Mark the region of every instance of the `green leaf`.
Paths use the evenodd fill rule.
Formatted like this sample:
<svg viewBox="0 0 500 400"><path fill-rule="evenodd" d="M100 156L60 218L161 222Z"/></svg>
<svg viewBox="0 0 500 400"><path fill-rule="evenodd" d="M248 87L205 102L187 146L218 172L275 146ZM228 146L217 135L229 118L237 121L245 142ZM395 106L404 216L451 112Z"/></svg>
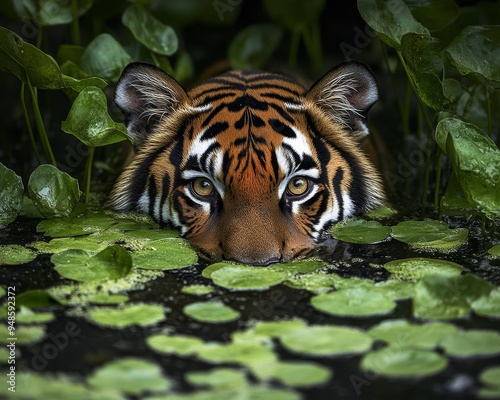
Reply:
<svg viewBox="0 0 500 400"><path fill-rule="evenodd" d="M21 306L19 311L16 316L16 323L28 324L47 323L53 321L55 318L54 314L50 312L43 312L37 313L33 312L29 307Z"/></svg>
<svg viewBox="0 0 500 400"><path fill-rule="evenodd" d="M136 304L123 306L119 308L103 307L90 308L87 315L89 320L97 324L107 327L118 328L122 328L135 325L143 326L143 327L153 325L165 319L165 311L162 306L155 304L148 304L140 303Z"/></svg>
<svg viewBox="0 0 500 400"><path fill-rule="evenodd" d="M73 135L88 146L93 147L103 146L122 141L127 139L133 141L127 134L127 130L123 124L114 122L107 112L107 100L105 95L99 87L90 86L84 88L75 100L70 110L66 120L62 122L61 129L65 132Z"/></svg>
<svg viewBox="0 0 500 400"><path fill-rule="evenodd" d="M207 386L212 388L216 391L234 390L240 392L242 388L248 387L248 384L245 371L243 371L227 368L215 368L208 371L194 371L186 373L185 377L186 381L195 386L205 387Z"/></svg>
<svg viewBox="0 0 500 400"><path fill-rule="evenodd" d="M224 287L233 290L262 290L278 284L282 282L286 279L288 274L283 271L270 270L265 267L255 267L239 265L229 265L216 270L211 273L210 277L216 285Z"/></svg>
<svg viewBox="0 0 500 400"><path fill-rule="evenodd" d="M496 244L488 250L488 254L489 254L495 257L500 257L500 244Z"/></svg>
<svg viewBox="0 0 500 400"><path fill-rule="evenodd" d="M268 62L282 38L282 29L275 25L271 24L254 24L239 31L229 45L228 54L231 64L234 69L250 68L257 69L261 68Z"/></svg>
<svg viewBox="0 0 500 400"><path fill-rule="evenodd" d="M437 1L429 0L405 0L405 4L408 6L415 18L430 30L433 31L441 30L456 20L460 14L460 9L454 0L441 0Z"/></svg>
<svg viewBox="0 0 500 400"><path fill-rule="evenodd" d="M451 42L446 51L451 62L462 75L471 75L475 78L483 81L500 83L500 26L496 25L484 25L480 26L468 26Z"/></svg>
<svg viewBox="0 0 500 400"><path fill-rule="evenodd" d="M436 140L442 150L447 154L452 167L469 202L474 205L489 218L493 219L500 215L500 151L493 141L475 126L454 118L445 118L439 122L436 128Z"/></svg>
<svg viewBox="0 0 500 400"><path fill-rule="evenodd" d="M471 307L475 314L480 316L494 318L500 318L500 288L498 287L491 291L488 295L483 296L472 302Z"/></svg>
<svg viewBox="0 0 500 400"><path fill-rule="evenodd" d="M23 247L19 245L0 245L0 265L16 265L28 263L32 261L36 258L36 254L31 250Z"/></svg>
<svg viewBox="0 0 500 400"><path fill-rule="evenodd" d="M239 318L240 314L239 312L220 302L214 301L208 301L206 302L198 302L192 303L184 307L183 310L184 314L200 322L215 323L223 323L233 321Z"/></svg>
<svg viewBox="0 0 500 400"><path fill-rule="evenodd" d="M325 6L325 0L312 0L305 2L298 0L289 0L285 2L278 0L264 0L264 6L267 14L272 18L290 30L295 30L316 22L319 18L322 11Z"/></svg>
<svg viewBox="0 0 500 400"><path fill-rule="evenodd" d="M444 350L447 355L458 357L485 356L491 356L500 354L500 333L492 330L469 330L467 331L459 331L444 338L440 343L440 345Z"/></svg>
<svg viewBox="0 0 500 400"><path fill-rule="evenodd" d="M22 3L29 19L35 21L37 25L42 27L68 24L73 21L73 14L72 7L73 1L59 1L55 2L54 0L22 0ZM92 6L93 0L76 0L77 10L77 15L80 16L84 15Z"/></svg>
<svg viewBox="0 0 500 400"><path fill-rule="evenodd" d="M42 216L46 218L68 216L79 201L81 193L78 186L78 181L66 173L59 170L54 165L44 164L38 166L32 173L29 178L28 187L29 193L33 203Z"/></svg>
<svg viewBox="0 0 500 400"><path fill-rule="evenodd" d="M122 16L122 22L132 33L137 40L150 50L156 53L167 56L174 54L177 50L178 46L178 40L175 31L169 26L163 24L150 14L145 8L138 4L131 4L125 11Z"/></svg>
<svg viewBox="0 0 500 400"><path fill-rule="evenodd" d="M495 386L500 389L500 366L492 366L494 367L485 368L487 369L483 370L479 376L479 379L483 384L491 386Z"/></svg>
<svg viewBox="0 0 500 400"><path fill-rule="evenodd" d="M23 207L24 191L24 186L20 177L12 170L6 167L0 162L0 229L3 225L7 225L15 220Z"/></svg>
<svg viewBox="0 0 500 400"><path fill-rule="evenodd" d="M197 253L182 239L167 239L148 242L141 250L136 251L131 255L136 268L151 269L166 270L182 268L188 267L194 264L198 261Z"/></svg>
<svg viewBox="0 0 500 400"><path fill-rule="evenodd" d="M461 274L463 267L456 263L444 260L418 257L416 258L402 259L390 261L384 265L384 268L391 273L393 278L404 281L416 281L428 275L440 274L450 276L456 276Z"/></svg>
<svg viewBox="0 0 500 400"><path fill-rule="evenodd" d="M65 86L63 80L61 72L57 63L52 57L30 44L23 41L22 38L15 33L0 26L0 71L6 71L12 73L18 77L22 82L29 83L33 86L43 89L59 89Z"/></svg>
<svg viewBox="0 0 500 400"><path fill-rule="evenodd" d="M290 387L301 387L305 388L317 386L328 382L332 376L331 370L317 363L306 361L279 361L268 365L259 373L259 377L263 377L267 379L273 378L280 382L284 385Z"/></svg>
<svg viewBox="0 0 500 400"><path fill-rule="evenodd" d="M377 243L385 240L388 236L391 228L383 225L376 221L368 221L361 219L356 219L342 222L335 225L330 231L333 237L346 242L360 244L368 244Z"/></svg>
<svg viewBox="0 0 500 400"><path fill-rule="evenodd" d="M87 47L82 56L80 65L83 70L92 75L108 80L117 81L126 65L130 63L132 59L119 43L109 34L99 34Z"/></svg>
<svg viewBox="0 0 500 400"><path fill-rule="evenodd" d="M45 337L46 333L44 326L36 326L16 326L15 332L16 342L17 345L24 345L39 342ZM6 344L10 343L9 337L11 337L10 332L7 328L8 325L0 324L0 344Z"/></svg>
<svg viewBox="0 0 500 400"><path fill-rule="evenodd" d="M381 0L357 0L358 8L362 17L365 21L388 46L398 49L400 49L401 39L406 33L418 33L430 36L429 31L423 25L416 21L407 5L401 0L393 0L389 1Z"/></svg>
<svg viewBox="0 0 500 400"><path fill-rule="evenodd" d="M66 278L81 281L90 281L116 279L126 276L132 270L132 260L130 254L122 247L118 245L113 245L103 250L94 256L91 256L86 252L82 250L69 250L54 254L51 258L51 262L55 263L55 270L60 274Z"/></svg>
<svg viewBox="0 0 500 400"><path fill-rule="evenodd" d="M147 345L154 350L161 353L172 354L183 356L187 356L195 354L198 349L205 345L204 344L203 340L195 336L181 335L172 335L156 334L147 338L146 341Z"/></svg>

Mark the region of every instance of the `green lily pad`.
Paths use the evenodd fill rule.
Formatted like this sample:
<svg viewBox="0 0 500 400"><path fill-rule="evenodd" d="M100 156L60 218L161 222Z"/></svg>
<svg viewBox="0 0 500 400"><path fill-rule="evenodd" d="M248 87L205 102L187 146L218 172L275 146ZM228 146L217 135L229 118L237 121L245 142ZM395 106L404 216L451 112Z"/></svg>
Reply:
<svg viewBox="0 0 500 400"><path fill-rule="evenodd" d="M18 245L0 245L0 265L16 265L28 263L32 261L36 258L36 254L31 250Z"/></svg>
<svg viewBox="0 0 500 400"><path fill-rule="evenodd" d="M489 254L495 257L500 257L500 244L496 244L488 250L488 254Z"/></svg>
<svg viewBox="0 0 500 400"><path fill-rule="evenodd" d="M170 335L159 334L148 337L146 340L147 345L151 348L161 353L174 354L181 356L186 356L194 354L205 343L199 338L194 336L182 335Z"/></svg>
<svg viewBox="0 0 500 400"><path fill-rule="evenodd" d="M334 356L363 353L371 348L373 340L368 334L352 328L337 326L310 326L305 328L293 331L280 337L281 343L289 350L295 352L315 356Z"/></svg>
<svg viewBox="0 0 500 400"><path fill-rule="evenodd" d="M237 264L226 262L221 262L217 263L214 263L203 269L202 274L203 278L211 279L211 276L213 272L225 267L237 265Z"/></svg>
<svg viewBox="0 0 500 400"><path fill-rule="evenodd" d="M497 287L491 291L488 295L480 297L476 300L471 303L471 307L475 314L485 317L494 318L500 318L500 288Z"/></svg>
<svg viewBox="0 0 500 400"><path fill-rule="evenodd" d="M248 382L244 371L227 368L215 368L208 371L198 372L188 372L185 376L186 381L195 386L203 387L208 386L218 391L233 390L241 390L248 386Z"/></svg>
<svg viewBox="0 0 500 400"><path fill-rule="evenodd" d="M8 326L4 324L0 324L0 344L7 344L11 342L10 338L17 338L16 343L19 345L25 345L35 343L41 341L45 337L46 333L45 327L36 325L32 326L27 326L23 325L15 326L15 330L8 330Z"/></svg>
<svg viewBox="0 0 500 400"><path fill-rule="evenodd" d="M141 250L132 253L132 260L136 268L153 269L166 270L183 268L188 267L194 264L198 261L198 257L195 251L182 239L167 239L148 242Z"/></svg>
<svg viewBox="0 0 500 400"><path fill-rule="evenodd" d="M451 334L458 332L458 328L452 324L440 322L434 322L422 324L414 324L402 319L390 320L384 321L371 328L368 333L375 339L387 342L391 346L403 348L408 348L431 349L435 348L443 338Z"/></svg>
<svg viewBox="0 0 500 400"><path fill-rule="evenodd" d="M21 178L13 170L9 169L1 163L0 164L0 228L3 226L13 222L21 211L23 205L24 191L24 186Z"/></svg>
<svg viewBox="0 0 500 400"><path fill-rule="evenodd" d="M47 219L40 222L37 227L37 232L41 232L45 235L53 238L70 237L88 235L97 232L102 232L116 223L116 220L111 215L104 213L89 213L77 217L61 218Z"/></svg>
<svg viewBox="0 0 500 400"><path fill-rule="evenodd" d="M335 288L338 281L338 276L333 274L319 273L315 273L311 274L306 274L290 277L284 283L285 285L296 289L305 290L315 293L319 293L326 292L330 291Z"/></svg>
<svg viewBox="0 0 500 400"><path fill-rule="evenodd" d="M196 284L185 286L181 289L181 293L202 296L200 295L205 295L213 293L214 291L213 287L206 285Z"/></svg>
<svg viewBox="0 0 500 400"><path fill-rule="evenodd" d="M495 366L484 369L479 376L479 379L481 383L500 389L500 366Z"/></svg>
<svg viewBox="0 0 500 400"><path fill-rule="evenodd" d="M332 373L330 369L316 363L308 361L281 361L269 364L263 368L259 375L261 378L268 379L274 379L280 382L285 386L306 388L316 386L327 382L332 378Z"/></svg>
<svg viewBox="0 0 500 400"><path fill-rule="evenodd" d="M405 221L401 222L397 225L392 227L391 236L395 239L409 244L417 249L448 251L455 249L466 242L468 234L468 229L462 228L450 229L446 223L433 220L428 219L421 221Z"/></svg>
<svg viewBox="0 0 500 400"><path fill-rule="evenodd" d="M150 361L129 357L131 358L124 358L112 361L94 371L87 379L88 384L93 387L102 389L109 388L119 388L121 392L134 395L138 395L145 392L164 392L169 390L170 386L170 381L162 373L161 367Z"/></svg>
<svg viewBox="0 0 500 400"><path fill-rule="evenodd" d="M54 238L49 242L37 242L32 245L39 251L43 253L51 253L49 254L59 253L68 250L80 250L88 252L99 252L103 250L107 247L107 243L98 243L92 240L87 236L83 237Z"/></svg>
<svg viewBox="0 0 500 400"><path fill-rule="evenodd" d="M54 317L53 313L49 312L42 312L36 313L27 307L21 306L19 310L16 315L16 323L27 324L47 323L53 321L55 317Z"/></svg>
<svg viewBox="0 0 500 400"><path fill-rule="evenodd" d="M1 286L0 287L0 298L4 296L6 294L6 290Z"/></svg>
<svg viewBox="0 0 500 400"><path fill-rule="evenodd" d="M367 353L363 357L361 363L361 369L375 373L382 376L398 378L412 378L430 376L438 373L444 370L447 366L447 360L437 353L421 349L409 348L402 348L399 346L390 346L382 349Z"/></svg>
<svg viewBox="0 0 500 400"><path fill-rule="evenodd" d="M446 336L440 343L440 345L444 350L447 355L457 357L488 356L492 356L500 354L500 332L489 330L469 330L467 331L459 331L453 334Z"/></svg>
<svg viewBox="0 0 500 400"><path fill-rule="evenodd" d="M321 269L325 266L325 262L305 259L298 261L283 263L278 263L267 267L266 266L267 270L274 271L285 272L290 275L311 273L317 271Z"/></svg>
<svg viewBox="0 0 500 400"><path fill-rule="evenodd" d="M474 275L455 276L437 275L423 277L415 286L415 292L413 300L413 315L418 318L427 319L437 319L460 318L465 316L470 313L472 303L476 300L489 294L492 289L492 285L486 281Z"/></svg>
<svg viewBox="0 0 500 400"><path fill-rule="evenodd" d="M301 395L291 389L283 389L271 388L266 385L257 385L253 386L241 387L237 390L231 390L219 389L198 391L186 394L170 394L163 396L159 396L148 397L147 400L208 400L233 399L258 400L264 399L267 400L298 400L303 399Z"/></svg>
<svg viewBox="0 0 500 400"><path fill-rule="evenodd" d="M36 289L24 292L16 296L16 306L19 307L24 306L29 308L40 307L46 307L50 306L59 305L60 303L55 299L45 290Z"/></svg>
<svg viewBox="0 0 500 400"><path fill-rule="evenodd" d="M389 280L387 281L379 282L375 283L373 287L370 290L378 292L384 295L384 296L393 300L400 300L407 299L413 297L414 293L415 284L412 282L403 281L395 280Z"/></svg>
<svg viewBox="0 0 500 400"><path fill-rule="evenodd" d="M209 301L207 302L198 302L192 303L184 307L183 310L184 314L200 322L215 323L223 323L233 321L239 318L240 314L239 312L220 302L214 301Z"/></svg>
<svg viewBox="0 0 500 400"><path fill-rule="evenodd" d="M78 185L78 181L66 173L59 170L54 165L42 164L37 167L31 174L28 183L28 190L33 203L42 216L48 218L68 216L73 210L79 200L81 193Z"/></svg>
<svg viewBox="0 0 500 400"><path fill-rule="evenodd" d="M395 302L381 293L370 289L358 288L344 289L328 293L322 293L311 298L311 305L318 310L331 315L343 316L362 317L377 315L383 315L392 312L396 306Z"/></svg>
<svg viewBox="0 0 500 400"><path fill-rule="evenodd" d="M397 211L395 210L391 207L387 205L384 205L380 207L365 214L364 214L366 217L378 219L379 218L389 218L397 214Z"/></svg>
<svg viewBox="0 0 500 400"><path fill-rule="evenodd" d="M302 329L307 326L306 322L300 319L290 319L292 320L270 321L257 321L253 329L254 332L258 335L262 335L274 338L280 337L292 331Z"/></svg>
<svg viewBox="0 0 500 400"><path fill-rule="evenodd" d="M90 308L87 315L90 321L103 326L115 328L122 328L134 325L145 326L151 326L165 319L165 311L163 307L159 305L138 303L138 304L123 306L119 308L101 307Z"/></svg>
<svg viewBox="0 0 500 400"><path fill-rule="evenodd" d="M225 363L235 363L249 367L254 371L277 360L275 353L270 349L259 344L253 343L231 343L227 344L213 344L202 347L197 351L197 357L205 361L216 364Z"/></svg>
<svg viewBox="0 0 500 400"><path fill-rule="evenodd" d="M210 277L214 283L219 286L234 290L260 290L269 288L283 282L287 277L287 273L279 270L272 270L266 267L252 267L240 265L231 265L215 270L211 273Z"/></svg>
<svg viewBox="0 0 500 400"><path fill-rule="evenodd" d="M95 304L99 304L103 305L108 304L120 304L128 301L129 299L128 295L112 294L101 292L94 292L96 293L91 293L87 296L86 300L90 303Z"/></svg>
<svg viewBox="0 0 500 400"><path fill-rule="evenodd" d="M385 240L389 235L391 228L383 225L376 221L368 221L361 219L356 219L354 220L350 220L336 224L330 231L333 237L339 240L346 242L358 244L368 244L377 243Z"/></svg>
<svg viewBox="0 0 500 400"><path fill-rule="evenodd" d="M440 274L450 276L455 276L460 275L463 269L461 265L445 260L425 258L411 258L407 259L394 260L389 262L384 265L385 269L391 272L393 278L405 281L416 281L428 275Z"/></svg>
<svg viewBox="0 0 500 400"><path fill-rule="evenodd" d="M87 252L80 250L69 250L55 254L51 257L51 261L55 264L55 270L60 274L66 278L81 281L89 281L115 279L126 276L132 270L132 259L129 253L121 246L115 245L107 248L94 256L90 256Z"/></svg>

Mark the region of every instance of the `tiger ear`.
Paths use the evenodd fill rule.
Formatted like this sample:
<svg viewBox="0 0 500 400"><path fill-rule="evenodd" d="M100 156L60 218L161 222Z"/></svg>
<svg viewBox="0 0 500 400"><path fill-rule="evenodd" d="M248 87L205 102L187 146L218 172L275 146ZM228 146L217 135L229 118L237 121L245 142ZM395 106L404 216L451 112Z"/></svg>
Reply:
<svg viewBox="0 0 500 400"><path fill-rule="evenodd" d="M314 84L306 96L306 98L311 100L318 106L334 121L353 131L357 136L362 137L368 134L368 129L366 123L366 116L368 111L378 99L378 91L376 81L374 76L370 69L364 64L356 61L349 61L339 65L328 72L317 82Z"/></svg>
<svg viewBox="0 0 500 400"><path fill-rule="evenodd" d="M140 62L129 63L123 71L115 90L114 101L125 117L125 122L129 135L133 137L136 147L141 145L162 119L164 117L177 109L189 99L185 91L175 79L159 68L151 64Z"/></svg>

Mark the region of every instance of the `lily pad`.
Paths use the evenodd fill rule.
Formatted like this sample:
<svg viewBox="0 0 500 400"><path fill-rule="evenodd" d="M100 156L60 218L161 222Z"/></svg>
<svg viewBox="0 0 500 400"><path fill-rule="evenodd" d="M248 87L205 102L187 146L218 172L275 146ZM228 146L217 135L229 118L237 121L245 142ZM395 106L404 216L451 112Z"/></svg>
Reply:
<svg viewBox="0 0 500 400"><path fill-rule="evenodd" d="M163 307L159 305L138 303L138 304L129 305L118 308L102 307L96 307L88 310L88 318L93 322L103 326L115 328L122 328L134 325L145 326L151 326L165 319L165 311Z"/></svg>
<svg viewBox="0 0 500 400"><path fill-rule="evenodd" d="M161 353L174 354L181 356L186 356L194 354L205 343L199 338L194 336L182 335L173 335L157 334L147 338L146 341L149 347Z"/></svg>
<svg viewBox="0 0 500 400"><path fill-rule="evenodd" d="M390 227L381 225L380 222L374 221L368 221L361 219L356 219L336 224L330 231L333 237L339 240L346 242L358 244L368 244L377 243L385 240L389 235L391 229Z"/></svg>
<svg viewBox="0 0 500 400"><path fill-rule="evenodd" d="M114 217L106 213L89 213L77 217L61 218L47 219L40 222L37 227L37 232L42 232L46 236L54 238L80 236L103 231L117 223Z"/></svg>
<svg viewBox="0 0 500 400"><path fill-rule="evenodd" d="M51 257L51 261L55 264L55 270L60 274L66 278L81 281L88 281L117 279L125 276L132 270L132 260L130 254L121 246L115 245L107 248L94 256L90 256L87 252L80 250L69 250L55 254Z"/></svg>
<svg viewBox="0 0 500 400"><path fill-rule="evenodd" d="M17 338L16 343L19 345L25 345L35 343L41 341L45 337L46 333L45 327L36 325L32 326L27 326L23 325L17 326L14 331L9 331L8 326L4 324L0 324L0 344L7 344L11 342L11 338Z"/></svg>
<svg viewBox="0 0 500 400"><path fill-rule="evenodd" d="M500 332L489 330L468 330L466 331L459 331L453 334L446 336L440 343L440 347L442 347L447 355L458 357L487 356L492 356L500 354Z"/></svg>
<svg viewBox="0 0 500 400"><path fill-rule="evenodd" d="M16 315L16 323L27 324L47 323L53 321L55 317L54 317L53 313L49 312L38 312L36 313L27 307L21 306L19 311Z"/></svg>
<svg viewBox="0 0 500 400"><path fill-rule="evenodd" d="M40 252L45 253L52 253L50 254L59 253L68 250L82 250L88 252L99 252L103 250L108 247L106 243L98 243L92 240L87 236L83 237L53 238L50 242L37 242L32 245Z"/></svg>
<svg viewBox="0 0 500 400"><path fill-rule="evenodd" d="M121 392L134 395L138 395L145 392L164 392L169 390L170 386L170 382L162 373L162 369L155 363L137 358L124 358L112 361L94 371L87 379L88 384L93 387L102 389L111 388L119 388Z"/></svg>
<svg viewBox="0 0 500 400"><path fill-rule="evenodd" d="M233 321L239 318L240 314L239 312L220 302L214 301L210 301L208 302L198 302L192 303L184 307L183 310L184 314L200 322L215 323L223 323Z"/></svg>
<svg viewBox="0 0 500 400"><path fill-rule="evenodd" d="M300 319L290 319L292 320L268 321L257 321L253 329L256 334L276 338L281 337L281 336L293 331L305 328L307 326L306 322Z"/></svg>
<svg viewBox="0 0 500 400"><path fill-rule="evenodd" d="M36 258L36 254L31 250L21 246L17 245L0 245L0 265L16 265L28 263L32 261Z"/></svg>
<svg viewBox="0 0 500 400"><path fill-rule="evenodd" d="M218 391L229 390L236 390L240 391L249 385L244 371L227 368L215 368L211 370L200 372L188 372L185 376L186 381L195 386L205 387L206 386L210 387Z"/></svg>
<svg viewBox="0 0 500 400"><path fill-rule="evenodd" d="M500 257L500 244L496 244L488 250L488 254L489 254L495 257Z"/></svg>
<svg viewBox="0 0 500 400"><path fill-rule="evenodd" d="M233 266L226 266L212 272L210 277L214 283L219 286L234 290L262 290L278 284L284 281L288 275L286 272L278 270L273 270L266 267L252 267L240 265L235 265Z"/></svg>
<svg viewBox="0 0 500 400"><path fill-rule="evenodd" d="M381 282L375 283L373 287L370 290L378 292L384 295L384 296L393 300L400 300L407 299L413 297L414 293L415 284L412 282L403 281L395 280L389 280Z"/></svg>
<svg viewBox="0 0 500 400"><path fill-rule="evenodd" d="M375 373L382 376L398 378L412 378L430 376L438 373L444 370L447 366L447 359L436 353L420 349L410 348L402 348L398 346L390 346L385 348L368 353L363 356L361 363L361 369Z"/></svg>
<svg viewBox="0 0 500 400"><path fill-rule="evenodd" d="M452 324L440 322L433 322L422 324L414 324L410 323L406 320L401 319L384 321L371 328L368 332L374 339L383 341L394 347L407 348L432 349L436 347L443 338L451 334L458 332L458 328Z"/></svg>
<svg viewBox="0 0 500 400"><path fill-rule="evenodd" d="M70 215L79 200L81 193L78 185L78 181L66 173L59 170L54 166L47 164L41 164L31 174L28 183L28 190L33 203L42 216L46 218L61 217Z"/></svg>
<svg viewBox="0 0 500 400"><path fill-rule="evenodd" d="M405 281L416 281L428 275L441 274L441 275L454 276L460 275L463 269L461 265L445 260L425 258L411 258L407 259L394 260L389 262L384 265L385 269L391 272L393 278Z"/></svg>
<svg viewBox="0 0 500 400"><path fill-rule="evenodd" d="M497 287L491 291L488 295L480 297L476 300L471 303L471 307L475 314L483 317L496 318L500 318L500 288Z"/></svg>
<svg viewBox="0 0 500 400"><path fill-rule="evenodd" d="M500 389L500 366L492 366L494 367L485 368L487 369L483 370L479 376L479 379L483 384L491 386Z"/></svg>
<svg viewBox="0 0 500 400"><path fill-rule="evenodd" d="M464 228L460 228L450 229L446 223L434 220L427 219L422 221L405 221L401 222L397 225L392 227L391 236L395 239L409 244L417 249L448 251L455 249L466 242L468 234L468 229Z"/></svg>
<svg viewBox="0 0 500 400"><path fill-rule="evenodd" d="M268 379L273 378L280 382L284 385L290 387L299 387L304 388L316 386L328 382L332 376L331 370L319 364L308 361L286 361L269 364L265 369L265 375Z"/></svg>
<svg viewBox="0 0 500 400"><path fill-rule="evenodd" d="M291 351L303 354L315 356L335 356L364 353L371 348L373 340L368 334L352 328L337 326L310 326L305 328L293 331L280 337L281 342L285 347Z"/></svg>
<svg viewBox="0 0 500 400"><path fill-rule="evenodd" d="M0 228L4 225L6 225L14 221L21 211L23 205L24 191L24 186L21 178L13 170L9 169L1 163L0 164Z"/></svg>
<svg viewBox="0 0 500 400"><path fill-rule="evenodd" d="M261 367L275 362L277 358L275 354L271 349L256 343L230 343L228 344L213 344L202 347L197 351L198 358L208 362L216 364L225 363L235 363L249 367L254 371Z"/></svg>
<svg viewBox="0 0 500 400"><path fill-rule="evenodd" d="M395 302L381 293L370 289L358 288L346 289L320 294L311 298L311 305L318 310L331 315L342 316L363 317L377 315L383 315L392 312L396 306Z"/></svg>
<svg viewBox="0 0 500 400"><path fill-rule="evenodd" d="M188 267L194 264L198 261L198 257L195 251L182 239L167 239L148 242L141 250L133 252L131 257L136 268L153 269L168 270Z"/></svg>
<svg viewBox="0 0 500 400"><path fill-rule="evenodd" d="M181 293L201 296L213 293L214 291L213 287L206 285L196 284L185 286L181 289Z"/></svg>

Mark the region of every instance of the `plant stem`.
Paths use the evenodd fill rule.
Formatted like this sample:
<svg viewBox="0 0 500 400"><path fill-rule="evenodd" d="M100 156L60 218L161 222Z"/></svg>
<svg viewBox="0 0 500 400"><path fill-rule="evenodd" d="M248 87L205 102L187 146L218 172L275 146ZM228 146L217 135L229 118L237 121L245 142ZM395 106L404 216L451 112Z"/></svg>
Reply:
<svg viewBox="0 0 500 400"><path fill-rule="evenodd" d="M72 19L73 17L72 24L72 40L74 45L76 46L80 46L81 42L80 35L79 20L78 9L78 0L72 0Z"/></svg>
<svg viewBox="0 0 500 400"><path fill-rule="evenodd" d="M90 146L89 148L89 152L86 164L84 181L85 185L85 204L87 205L89 201L91 178L93 162L95 150L95 146Z"/></svg>
<svg viewBox="0 0 500 400"><path fill-rule="evenodd" d="M55 166L56 162L45 128L42 116L40 110L38 102L37 89L32 87L28 78L28 87L31 93L32 103L35 115L35 120L38 132L41 140L45 155L48 161Z"/></svg>
<svg viewBox="0 0 500 400"><path fill-rule="evenodd" d="M300 28L296 28L290 33L292 34L290 42L289 57L288 62L291 67L295 67L297 64L298 53L299 43L301 35L301 30Z"/></svg>
<svg viewBox="0 0 500 400"><path fill-rule="evenodd" d="M25 93L26 87L24 81L21 86L21 102L24 116L31 143L37 160L38 164L41 164L41 157L38 150L30 120L26 104Z"/></svg>

